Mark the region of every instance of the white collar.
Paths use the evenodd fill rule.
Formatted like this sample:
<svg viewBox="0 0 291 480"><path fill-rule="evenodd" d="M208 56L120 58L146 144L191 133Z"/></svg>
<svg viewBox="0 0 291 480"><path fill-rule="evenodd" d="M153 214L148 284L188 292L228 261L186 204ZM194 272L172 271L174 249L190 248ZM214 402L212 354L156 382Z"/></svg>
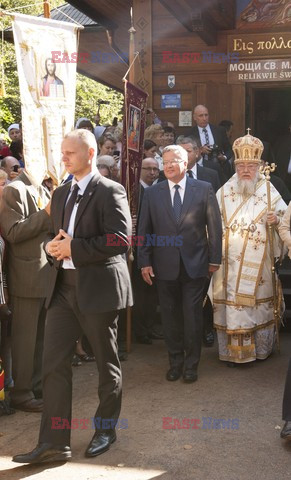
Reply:
<svg viewBox="0 0 291 480"><path fill-rule="evenodd" d="M178 183L179 187L180 186L184 191L186 187L186 182L187 178L186 173L183 178ZM175 184L176 186L177 184L168 179L169 188L170 190L174 188Z"/></svg>
<svg viewBox="0 0 291 480"><path fill-rule="evenodd" d="M151 186L151 185L146 184L143 180L140 179L140 184L145 188L147 188Z"/></svg>
<svg viewBox="0 0 291 480"><path fill-rule="evenodd" d="M96 170L94 169L90 172L84 177L81 180L77 181L73 176L71 187L71 191L76 183L77 184L78 184L80 191L80 195L83 195L89 183L96 173L97 171L97 167Z"/></svg>
<svg viewBox="0 0 291 480"><path fill-rule="evenodd" d="M200 134L204 133L203 130L206 129L209 133L210 127L208 123L206 127L203 127L197 126Z"/></svg>

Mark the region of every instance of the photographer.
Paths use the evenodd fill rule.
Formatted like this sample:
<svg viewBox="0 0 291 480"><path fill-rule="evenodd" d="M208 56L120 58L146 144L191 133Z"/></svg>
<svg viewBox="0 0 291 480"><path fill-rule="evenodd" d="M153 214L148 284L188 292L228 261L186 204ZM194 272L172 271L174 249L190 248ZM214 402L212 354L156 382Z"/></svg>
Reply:
<svg viewBox="0 0 291 480"><path fill-rule="evenodd" d="M226 134L225 129L209 124L209 116L208 109L202 105L197 105L194 109L193 116L196 126L191 129L186 136L190 136L194 138L197 144L201 146L201 150L204 165L207 166L207 161L212 161L218 163L222 169L224 178L223 183L225 183L233 174L230 162L229 161L232 155L231 145L230 144Z"/></svg>
<svg viewBox="0 0 291 480"><path fill-rule="evenodd" d="M4 158L1 162L1 169L5 171L8 175L7 184L9 183L21 173L21 167L19 162L16 158L9 156Z"/></svg>

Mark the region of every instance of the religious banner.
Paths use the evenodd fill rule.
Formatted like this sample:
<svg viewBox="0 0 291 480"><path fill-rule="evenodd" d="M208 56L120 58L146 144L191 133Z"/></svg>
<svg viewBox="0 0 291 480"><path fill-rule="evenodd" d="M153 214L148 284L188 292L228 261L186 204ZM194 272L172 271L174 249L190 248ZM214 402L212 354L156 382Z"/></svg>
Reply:
<svg viewBox="0 0 291 480"><path fill-rule="evenodd" d="M147 99L148 94L136 87L132 84L125 80L125 112L123 126L123 149L121 171L121 177L122 183L126 190L127 194L132 218L133 228L133 236L136 232L135 231L138 209L139 183L143 153L143 148L145 124Z"/></svg>
<svg viewBox="0 0 291 480"><path fill-rule="evenodd" d="M70 58L72 53L77 52L77 33L78 27L74 24L44 18L25 15L15 14L13 18L13 30L21 99L23 143L26 170L34 179L36 183L40 184L45 176L51 177L55 184L59 184L64 176L65 171L61 161L61 144L64 134L73 129L74 121L76 80L76 62L55 61L55 53L63 52Z"/></svg>

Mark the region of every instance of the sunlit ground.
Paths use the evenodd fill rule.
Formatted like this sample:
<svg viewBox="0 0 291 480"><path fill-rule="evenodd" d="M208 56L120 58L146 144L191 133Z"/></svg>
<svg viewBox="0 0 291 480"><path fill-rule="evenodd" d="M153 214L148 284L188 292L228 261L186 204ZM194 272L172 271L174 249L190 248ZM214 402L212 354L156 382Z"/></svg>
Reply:
<svg viewBox="0 0 291 480"><path fill-rule="evenodd" d="M1 456L0 459L0 478L7 479L36 479L45 479L62 480L66 479L75 480L79 479L93 480L105 478L110 478L110 480L123 480L127 479L138 480L147 480L154 479L167 472L161 470L145 469L129 468L123 464L115 466L109 466L105 464L93 464L94 460L90 463L77 463L73 460L66 463L58 463L34 465L24 465L13 463L10 457Z"/></svg>

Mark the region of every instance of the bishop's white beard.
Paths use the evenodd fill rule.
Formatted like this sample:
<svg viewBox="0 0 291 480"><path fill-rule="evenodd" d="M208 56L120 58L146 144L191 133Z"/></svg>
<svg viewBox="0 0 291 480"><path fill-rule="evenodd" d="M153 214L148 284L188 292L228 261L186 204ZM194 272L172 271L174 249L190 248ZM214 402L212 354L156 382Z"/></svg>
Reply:
<svg viewBox="0 0 291 480"><path fill-rule="evenodd" d="M257 172L254 179L250 180L245 180L238 178L237 181L237 193L241 194L244 198L254 194L255 193L256 185L258 181L260 176L259 172Z"/></svg>

